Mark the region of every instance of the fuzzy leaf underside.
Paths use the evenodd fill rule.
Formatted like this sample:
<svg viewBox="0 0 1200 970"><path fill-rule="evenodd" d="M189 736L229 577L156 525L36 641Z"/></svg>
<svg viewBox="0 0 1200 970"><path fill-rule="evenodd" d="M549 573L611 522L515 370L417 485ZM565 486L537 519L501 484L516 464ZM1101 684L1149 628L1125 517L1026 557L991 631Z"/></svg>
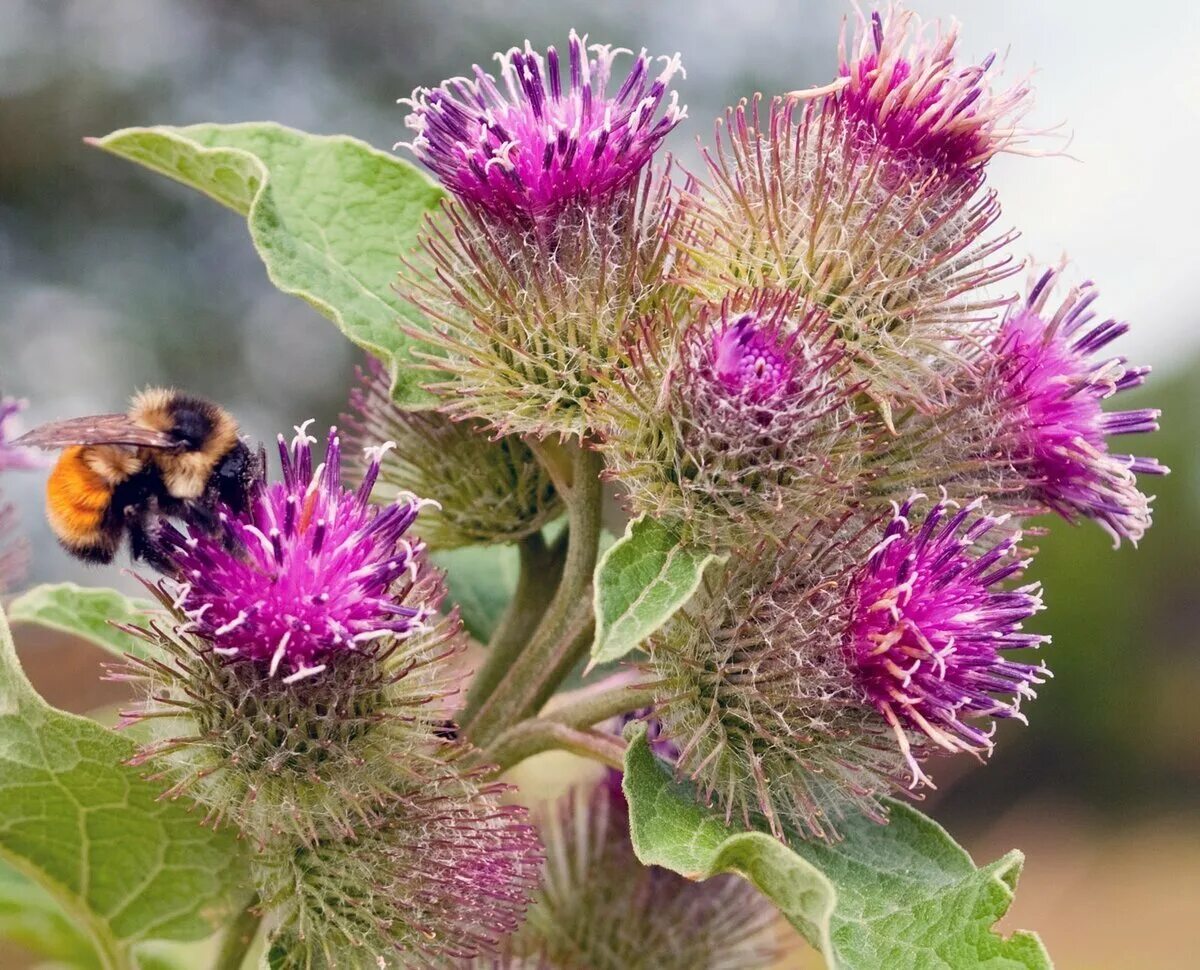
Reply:
<svg viewBox="0 0 1200 970"><path fill-rule="evenodd" d="M28 623L78 636L118 658L122 658L127 654L146 655L145 641L120 630L114 623L144 625L148 614L157 608L151 601L131 599L113 589L82 587L72 583L38 585L12 601L8 608L8 616L11 623Z"/></svg>
<svg viewBox="0 0 1200 970"><path fill-rule="evenodd" d="M621 659L667 622L695 593L709 564L720 559L710 551L686 546L668 523L644 515L630 522L623 537L608 550L597 565L594 587L596 631L591 653L592 664L598 664Z"/></svg>
<svg viewBox="0 0 1200 970"><path fill-rule="evenodd" d="M629 805L632 842L642 863L660 865L698 881L726 871L741 874L768 896L797 930L823 954L829 970L865 970L882 967L903 967L907 970L1050 970L1052 963L1037 935L1021 930L1004 939L992 930L1012 901L1023 858L1015 851L980 869L938 824L903 803L889 802L891 821L885 826L863 819L844 823L845 840L833 845L793 838L786 845L764 832L727 827L721 814L699 803L692 787L675 781L666 765L657 759L646 741L644 726L633 735L626 757L624 788Z"/></svg>
<svg viewBox="0 0 1200 970"><path fill-rule="evenodd" d="M144 940L195 940L211 935L229 915L245 876L243 849L229 832L203 828L182 803L156 800L160 789L123 763L135 752L132 743L87 719L56 710L38 696L20 669L5 616L0 612L0 858L46 891L87 935L104 967L133 967L132 947Z"/></svg>
<svg viewBox="0 0 1200 970"><path fill-rule="evenodd" d="M94 145L196 189L246 217L250 235L271 280L281 291L301 298L334 322L350 340L389 366L393 395L399 403L419 407L431 399L420 387L420 372L409 366L414 341L402 331L403 323L424 328L425 319L393 290L402 259L413 251L424 217L440 205L443 190L412 165L347 136L317 136L272 123L127 128L93 141Z"/></svg>

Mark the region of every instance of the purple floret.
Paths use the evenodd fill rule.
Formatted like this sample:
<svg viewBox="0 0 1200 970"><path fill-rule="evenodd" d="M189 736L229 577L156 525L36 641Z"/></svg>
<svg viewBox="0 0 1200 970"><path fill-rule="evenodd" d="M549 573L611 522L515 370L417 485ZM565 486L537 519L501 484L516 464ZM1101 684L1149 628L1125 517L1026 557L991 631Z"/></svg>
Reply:
<svg viewBox="0 0 1200 970"><path fill-rule="evenodd" d="M1019 703L1046 674L1042 666L1007 659L1002 651L1035 649L1049 638L1021 631L1023 622L1041 609L1041 590L1037 583L1009 589L1001 585L1026 565L1013 555L1020 533L992 535L1003 520L977 513L978 501L958 510L948 501L933 505L919 524L912 523L919 495L899 506L884 535L850 585L851 608L846 643L849 665L861 690L892 727L913 773L913 784L927 782L904 731L914 729L948 751L990 752L990 731L970 720L1019 716Z"/></svg>
<svg viewBox="0 0 1200 970"><path fill-rule="evenodd" d="M342 487L340 444L335 428L330 430L325 461L314 470L311 447L315 441L301 428L289 446L279 437L284 480L264 486L253 499L247 512L239 517L224 510L219 534L184 536L169 528L162 539L177 570L177 602L197 633L224 657L267 663L271 674L281 673L288 682L320 673L341 654L371 649L373 644L422 631L436 604L406 601L423 561L423 543L405 537L423 502L405 494L384 508L369 503L384 449L373 449L362 484L356 491Z"/></svg>
<svg viewBox="0 0 1200 970"><path fill-rule="evenodd" d="M683 74L678 55L666 59L660 73L652 74L652 59L642 49L615 95L606 93L616 55L630 52L603 45L587 46L587 38L571 31L565 76L554 46L543 57L528 44L499 56L501 83L475 65L473 78L451 78L435 88L417 88L405 103L412 108L405 125L416 133L409 147L460 200L498 222L522 225L551 221L571 203L597 204L634 185L667 134L687 115L668 86L675 73Z"/></svg>

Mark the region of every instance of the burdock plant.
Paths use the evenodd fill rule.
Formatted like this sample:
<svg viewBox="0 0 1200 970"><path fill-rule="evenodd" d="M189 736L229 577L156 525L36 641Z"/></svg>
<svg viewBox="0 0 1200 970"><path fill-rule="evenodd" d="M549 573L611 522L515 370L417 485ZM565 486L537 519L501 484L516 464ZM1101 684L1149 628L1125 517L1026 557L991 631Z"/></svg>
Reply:
<svg viewBox="0 0 1200 970"><path fill-rule="evenodd" d="M1093 520L1117 541L1143 538L1151 511L1138 477L1167 469L1114 447L1114 436L1156 429L1156 410L1106 410L1106 398L1142 383L1148 371L1107 350L1127 326L1095 314L1096 287L1022 264L986 171L999 152L1044 153L1024 124L1030 88L1000 81L998 60L961 61L955 36L894 5L845 32L832 82L739 102L725 114L695 173L666 163L663 142L683 118L680 60L594 44L572 31L565 49L525 46L405 98L403 150L434 174L349 138L319 138L271 125L125 129L97 142L245 211L272 280L331 316L372 357L322 449L302 424L240 507L147 530L155 570L139 566L149 603L68 585L33 589L12 604L15 616L75 630L120 655L109 675L138 694L123 707L122 736L48 709L21 680L5 638L4 731L0 792L36 789L48 801L9 806L2 853L65 900L105 967L133 968L143 942L223 935L200 960L226 970L260 960L270 967L746 968L767 966L792 944L770 903L836 968L1050 966L1035 935L992 933L1015 888L1019 853L978 869L941 828L913 808L949 756L989 757L1000 720L1023 720L1047 670L1040 584L1027 579L1037 514ZM552 749L575 756L565 799L546 805L536 762L505 772ZM0 406L0 470L28 461L7 445Z"/></svg>

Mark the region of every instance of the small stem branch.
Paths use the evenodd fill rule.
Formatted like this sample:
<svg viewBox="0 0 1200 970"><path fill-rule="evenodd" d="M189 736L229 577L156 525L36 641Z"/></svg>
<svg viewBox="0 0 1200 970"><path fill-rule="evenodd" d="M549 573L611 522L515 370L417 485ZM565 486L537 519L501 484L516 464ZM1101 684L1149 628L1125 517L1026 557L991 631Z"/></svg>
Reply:
<svg viewBox="0 0 1200 970"><path fill-rule="evenodd" d="M262 920L262 913L259 907L260 901L255 894L230 924L222 941L220 950L214 964L214 970L241 970L248 952L253 943Z"/></svg>
<svg viewBox="0 0 1200 970"><path fill-rule="evenodd" d="M570 454L572 477L563 495L568 507L568 544L562 577L553 597L529 644L521 650L490 694L464 726L467 735L480 747L485 747L513 723L534 713L564 678L588 642L592 620L591 581L598 556L601 504L600 455L577 443Z"/></svg>
<svg viewBox="0 0 1200 970"><path fill-rule="evenodd" d="M504 732L484 753L484 759L503 771L536 754L551 750L562 750L594 760L616 769L623 768L625 742L615 736L596 731L576 728L548 719L535 719L520 723Z"/></svg>
<svg viewBox="0 0 1200 970"><path fill-rule="evenodd" d="M469 723L484 702L495 689L529 641L551 600L556 582L562 573L564 557L559 544L549 548L539 533L526 538L518 546L520 566L519 576L512 600L489 641L487 658L472 679L462 717L463 724Z"/></svg>
<svg viewBox="0 0 1200 970"><path fill-rule="evenodd" d="M554 721L573 727L589 727L610 718L651 706L657 699L659 685L655 683L639 684L620 683L613 686L606 686L603 682L594 686L575 691L568 695L560 695L561 703L544 715L542 719ZM619 680L626 681L625 675L618 675Z"/></svg>

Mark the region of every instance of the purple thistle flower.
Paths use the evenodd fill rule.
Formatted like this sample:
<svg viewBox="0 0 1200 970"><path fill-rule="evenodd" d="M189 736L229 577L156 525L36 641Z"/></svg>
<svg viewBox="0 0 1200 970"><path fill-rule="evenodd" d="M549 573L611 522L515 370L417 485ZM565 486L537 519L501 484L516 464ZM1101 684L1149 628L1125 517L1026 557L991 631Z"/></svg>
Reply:
<svg viewBox="0 0 1200 970"><path fill-rule="evenodd" d="M1142 384L1150 367L1128 367L1123 356L1092 360L1092 356L1128 330L1128 324L1109 319L1090 327L1095 316L1090 307L1099 294L1089 282L1072 291L1051 317L1044 311L1057 274L1050 270L1042 276L1021 308L1005 317L993 348L997 365L990 390L1000 408L1007 413L1013 463L1026 476L1035 498L1066 518L1082 515L1096 520L1119 543L1124 538L1136 543L1151 524L1149 500L1137 487L1135 474L1166 474L1169 470L1152 458L1109 453L1106 436L1157 431L1158 409L1104 412L1102 402L1111 395Z"/></svg>
<svg viewBox="0 0 1200 970"><path fill-rule="evenodd" d="M911 12L892 4L885 17L873 11L869 23L862 22L849 55L844 32L839 52L839 76L844 79L835 96L856 136L869 151L880 145L901 166L921 175L936 172L954 176L975 171L1000 151L1012 150L1025 133L1014 124L1029 107L1030 89L1024 83L1002 92L993 92L988 75L997 58L994 52L977 65L959 66L954 62L958 28L953 22L944 34L939 29L930 40L920 20Z"/></svg>
<svg viewBox="0 0 1200 970"><path fill-rule="evenodd" d="M1006 519L975 513L980 500L958 510L946 500L932 506L919 526L910 521L919 494L897 507L893 520L849 585L850 611L846 644L849 666L859 686L892 728L913 774L912 784L929 783L911 747L907 731L916 731L947 751L991 752L990 732L967 722L968 718L1019 717L1020 698L1033 695L1031 685L1043 682L1044 667L1006 659L1000 651L1038 648L1049 637L1021 632L1022 622L1042 608L1039 583L1012 589L996 588L1002 581L1019 573L1028 562L1013 558L1020 532L987 539Z"/></svg>
<svg viewBox="0 0 1200 970"><path fill-rule="evenodd" d="M550 46L544 58L529 45L497 55L504 90L476 64L473 78L451 78L435 89L417 88L411 98L400 100L413 108L404 123L416 133L409 147L461 201L502 223L551 222L570 203L596 204L634 185L665 137L687 115L668 86L675 73L684 74L678 56L661 58L666 66L656 77L651 75L652 61L644 49L635 57L633 66L615 95L606 94L616 56L630 51L592 44L571 30L566 78L561 72L558 51Z"/></svg>
<svg viewBox="0 0 1200 970"><path fill-rule="evenodd" d="M35 450L22 447L15 447L10 443L16 436L16 415L27 407L27 401L8 397L0 397L0 472L16 469L35 469L43 466L46 462Z"/></svg>
<svg viewBox="0 0 1200 970"><path fill-rule="evenodd" d="M423 502L410 494L400 494L391 505L380 509L369 501L387 446L368 450L369 465L358 490L342 488L340 442L335 429L330 430L325 461L314 470L306 422L289 446L278 436L284 481L262 487L243 517L222 511L223 535L185 537L170 527L161 536L166 554L177 570L177 604L196 634L210 641L219 656L268 663L271 676L283 670L285 684L322 672L340 653L364 651L376 640L394 641L426 629L425 622L435 611L436 603L405 601L421 571L423 544L405 537Z"/></svg>

